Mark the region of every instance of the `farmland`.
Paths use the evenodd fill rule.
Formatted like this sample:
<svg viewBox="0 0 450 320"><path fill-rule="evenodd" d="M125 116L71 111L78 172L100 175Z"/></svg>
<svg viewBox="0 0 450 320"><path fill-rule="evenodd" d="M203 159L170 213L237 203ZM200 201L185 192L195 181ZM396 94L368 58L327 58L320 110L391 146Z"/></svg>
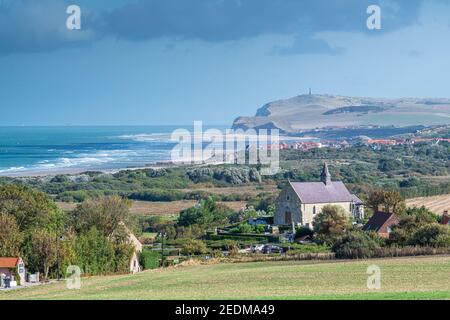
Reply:
<svg viewBox="0 0 450 320"><path fill-rule="evenodd" d="M265 262L238 264L224 264L194 265L151 270L133 275L126 275L83 278L81 290L67 290L64 283L51 284L13 291L0 293L0 299L450 299L450 284L449 280L450 256L400 258L323 262L315 261ZM378 265L381 270L381 290L369 290L366 285L368 276L365 271L369 265Z"/></svg>
<svg viewBox="0 0 450 320"><path fill-rule="evenodd" d="M439 195L441 196L425 197L407 199L406 202L408 207L416 207L420 208L420 207L424 206L431 211L438 215L442 215L444 210L450 210L450 195Z"/></svg>
<svg viewBox="0 0 450 320"><path fill-rule="evenodd" d="M194 200L180 200L178 201L163 202L161 201L132 201L132 205L130 209L131 213L139 215L178 215L180 211L194 206L198 201ZM231 201L227 202L218 202L225 205L234 210L238 211L245 207L246 202L242 201ZM60 209L68 211L72 210L76 207L76 203L57 202L57 204Z"/></svg>

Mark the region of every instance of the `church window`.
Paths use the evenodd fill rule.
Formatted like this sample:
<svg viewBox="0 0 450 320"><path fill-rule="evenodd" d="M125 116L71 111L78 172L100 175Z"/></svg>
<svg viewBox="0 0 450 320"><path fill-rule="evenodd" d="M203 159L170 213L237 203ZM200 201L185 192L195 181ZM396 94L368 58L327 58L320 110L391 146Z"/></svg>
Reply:
<svg viewBox="0 0 450 320"><path fill-rule="evenodd" d="M315 216L316 212L316 206L313 206L313 213Z"/></svg>

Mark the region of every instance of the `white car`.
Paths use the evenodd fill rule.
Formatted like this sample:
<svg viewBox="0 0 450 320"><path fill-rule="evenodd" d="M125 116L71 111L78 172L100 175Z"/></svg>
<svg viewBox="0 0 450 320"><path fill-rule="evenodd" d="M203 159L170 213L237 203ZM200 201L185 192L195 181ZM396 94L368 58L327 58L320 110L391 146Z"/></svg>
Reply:
<svg viewBox="0 0 450 320"><path fill-rule="evenodd" d="M262 252L263 248L264 248L264 244L260 244L262 245L253 245L251 248L252 253L258 253Z"/></svg>

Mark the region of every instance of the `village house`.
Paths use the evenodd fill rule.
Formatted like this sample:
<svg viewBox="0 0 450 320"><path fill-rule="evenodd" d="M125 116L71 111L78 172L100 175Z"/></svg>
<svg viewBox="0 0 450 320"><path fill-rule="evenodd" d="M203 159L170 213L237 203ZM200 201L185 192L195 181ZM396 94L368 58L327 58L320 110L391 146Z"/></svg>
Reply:
<svg viewBox="0 0 450 320"><path fill-rule="evenodd" d="M369 232L371 231L375 232L380 236L384 238L389 238L390 233L392 232L392 228L399 223L399 219L394 213L380 212L376 212L372 216L367 223L363 228L363 231Z"/></svg>
<svg viewBox="0 0 450 320"><path fill-rule="evenodd" d="M25 267L23 260L19 257L5 257L0 259L0 287L4 286L5 280L8 277L11 281L10 285L13 286L17 285L24 284L26 280L26 276Z"/></svg>
<svg viewBox="0 0 450 320"><path fill-rule="evenodd" d="M142 251L143 246L133 233L129 233L129 238L131 242L134 246L134 250L132 258L130 260L130 272L134 274L135 273L142 271L142 268L139 262L139 256Z"/></svg>
<svg viewBox="0 0 450 320"><path fill-rule="evenodd" d="M314 219L317 214L321 213L323 207L330 205L334 205L342 207L347 214L356 220L360 220L364 218L364 207L362 201L355 195L350 193L342 181L332 181L326 162L322 170L320 182L289 182L289 185L281 192L276 201L276 209L274 219L274 224L279 225L291 225L304 226L312 228Z"/></svg>

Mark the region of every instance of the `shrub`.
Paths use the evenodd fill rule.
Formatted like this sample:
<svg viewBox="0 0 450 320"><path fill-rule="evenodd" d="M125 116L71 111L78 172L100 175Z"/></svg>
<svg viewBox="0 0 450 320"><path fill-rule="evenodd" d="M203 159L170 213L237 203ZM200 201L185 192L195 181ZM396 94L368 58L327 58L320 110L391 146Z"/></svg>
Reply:
<svg viewBox="0 0 450 320"><path fill-rule="evenodd" d="M314 220L314 231L317 235L316 238L318 242L328 244L333 244L339 236L343 235L346 231L350 229L351 227L350 221L346 214L344 210L341 206L334 206L328 205L322 208L322 212L317 215Z"/></svg>
<svg viewBox="0 0 450 320"><path fill-rule="evenodd" d="M414 233L409 241L409 245L429 246L434 247L443 247L450 246L450 232L448 226L440 225L436 223L432 223L421 227Z"/></svg>
<svg viewBox="0 0 450 320"><path fill-rule="evenodd" d="M357 231L354 231L343 236L337 239L336 243L332 246L332 251L336 253L336 258L370 258L375 256L379 246L377 242L373 240L370 236L365 233Z"/></svg>
<svg viewBox="0 0 450 320"><path fill-rule="evenodd" d="M184 243L182 249L183 254L195 255L203 254L209 251L206 245L203 241L199 240L196 240L190 239Z"/></svg>
<svg viewBox="0 0 450 320"><path fill-rule="evenodd" d="M145 269L154 269L159 267L160 263L160 257L161 257L159 252L151 250L143 250L140 255L139 259L141 266Z"/></svg>

